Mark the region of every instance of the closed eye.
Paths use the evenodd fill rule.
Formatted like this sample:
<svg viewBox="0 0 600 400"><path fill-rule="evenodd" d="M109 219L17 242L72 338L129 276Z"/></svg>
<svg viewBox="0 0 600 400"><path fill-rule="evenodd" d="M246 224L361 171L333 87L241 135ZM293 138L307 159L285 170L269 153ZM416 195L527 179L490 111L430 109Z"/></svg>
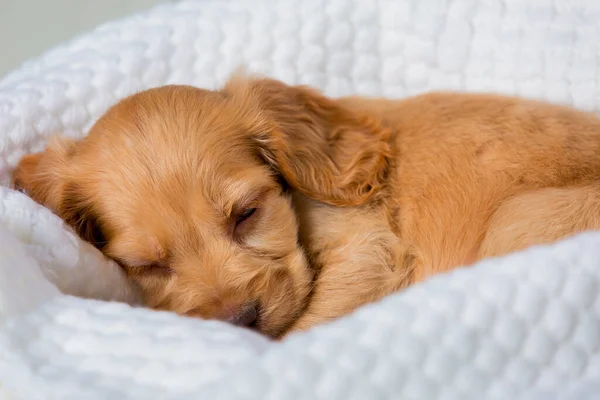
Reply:
<svg viewBox="0 0 600 400"><path fill-rule="evenodd" d="M165 276L172 275L175 271L171 268L163 264L157 263L150 264L133 266L129 265L121 264L129 274L134 276L138 275L142 275Z"/></svg>
<svg viewBox="0 0 600 400"><path fill-rule="evenodd" d="M153 264L148 264L142 267L136 267L142 272L149 273L155 275L170 275L174 273L174 270L170 267L162 263L151 263Z"/></svg>
<svg viewBox="0 0 600 400"><path fill-rule="evenodd" d="M252 227L254 218L258 213L258 207L250 207L243 210L235 216L235 220L233 232L233 236L238 239L239 239Z"/></svg>
<svg viewBox="0 0 600 400"><path fill-rule="evenodd" d="M232 235L234 239L238 240L242 239L244 235L251 231L257 224L257 222L261 217L264 203L267 199L268 194L274 189L270 187L262 187L264 188L250 192L244 199L240 199L238 203L233 205L228 221L228 232Z"/></svg>
<svg viewBox="0 0 600 400"><path fill-rule="evenodd" d="M252 207L244 210L236 216L236 227L241 224L245 221L249 219L252 215L254 215L256 211L256 207Z"/></svg>
<svg viewBox="0 0 600 400"><path fill-rule="evenodd" d="M118 264L123 268L130 274L137 275L145 274L160 275L169 275L174 273L174 270L169 266L167 262L159 261L149 261L143 260L127 259L119 257L110 257Z"/></svg>

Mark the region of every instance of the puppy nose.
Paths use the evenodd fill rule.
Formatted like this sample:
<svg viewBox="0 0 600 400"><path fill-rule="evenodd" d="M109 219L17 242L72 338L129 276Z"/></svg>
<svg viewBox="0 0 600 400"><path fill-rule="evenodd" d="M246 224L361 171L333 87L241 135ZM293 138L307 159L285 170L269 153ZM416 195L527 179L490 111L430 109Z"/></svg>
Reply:
<svg viewBox="0 0 600 400"><path fill-rule="evenodd" d="M243 306L236 311L228 317L226 321L234 325L238 326L249 327L253 325L256 321L258 317L258 313L257 308L255 304L248 304Z"/></svg>

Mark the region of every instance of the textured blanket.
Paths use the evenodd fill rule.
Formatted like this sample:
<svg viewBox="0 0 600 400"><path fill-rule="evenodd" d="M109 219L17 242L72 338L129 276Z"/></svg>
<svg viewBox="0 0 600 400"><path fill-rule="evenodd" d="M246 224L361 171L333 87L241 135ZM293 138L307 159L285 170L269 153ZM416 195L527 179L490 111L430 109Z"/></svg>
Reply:
<svg viewBox="0 0 600 400"><path fill-rule="evenodd" d="M138 307L139 297L114 264L81 240L52 213L7 187L12 170L23 154L41 149L54 132L81 138L105 109L123 96L148 87L170 83L187 83L209 88L217 87L239 65L293 83L306 83L322 88L328 95L362 94L398 97L434 89L489 91L538 98L600 111L600 2L584 0L302 0L206 1L171 3L121 21L109 23L28 63L0 81L0 185L0 249L0 399L329 399L600 399L600 233L586 233L551 246L540 247L442 275L364 308L338 321L276 343L245 330L214 321L191 319Z"/></svg>

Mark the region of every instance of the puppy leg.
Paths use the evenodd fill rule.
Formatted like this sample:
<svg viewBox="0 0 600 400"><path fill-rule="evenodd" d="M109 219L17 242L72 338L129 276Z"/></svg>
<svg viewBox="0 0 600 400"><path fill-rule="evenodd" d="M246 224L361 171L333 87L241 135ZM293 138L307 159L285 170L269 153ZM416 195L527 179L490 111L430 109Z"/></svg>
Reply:
<svg viewBox="0 0 600 400"><path fill-rule="evenodd" d="M503 255L529 247L533 245L551 243L583 231L600 229L600 184L589 184L583 186L560 188L544 188L518 195L505 201L494 214L485 237L479 250L479 258L483 258Z"/></svg>
<svg viewBox="0 0 600 400"><path fill-rule="evenodd" d="M412 259L405 250L401 248L398 238L389 230L382 230L354 236L345 245L335 246L328 251L320 253L316 260L323 267L319 274L314 287L311 298L306 310L294 324L288 332L308 329L313 326L327 322L348 314L364 304L377 301L389 294L408 286L412 273L411 265Z"/></svg>

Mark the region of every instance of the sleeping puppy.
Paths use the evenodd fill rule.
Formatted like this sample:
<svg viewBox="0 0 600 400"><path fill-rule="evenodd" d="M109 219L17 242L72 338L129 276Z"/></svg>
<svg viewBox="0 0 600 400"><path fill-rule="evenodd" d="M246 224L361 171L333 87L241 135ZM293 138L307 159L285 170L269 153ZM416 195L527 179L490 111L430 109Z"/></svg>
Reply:
<svg viewBox="0 0 600 400"><path fill-rule="evenodd" d="M187 315L227 321L252 328L273 337L328 321L430 276L484 259L552 241L600 226L600 120L593 115L558 106L514 98L479 94L433 93L401 100L363 98L330 99L307 87L291 86L269 79L234 77L222 90L211 91L185 86L166 86L134 94L109 109L82 141L55 138L44 152L23 157L14 174L14 185L59 215L85 239L120 264L142 290L148 306Z"/></svg>

